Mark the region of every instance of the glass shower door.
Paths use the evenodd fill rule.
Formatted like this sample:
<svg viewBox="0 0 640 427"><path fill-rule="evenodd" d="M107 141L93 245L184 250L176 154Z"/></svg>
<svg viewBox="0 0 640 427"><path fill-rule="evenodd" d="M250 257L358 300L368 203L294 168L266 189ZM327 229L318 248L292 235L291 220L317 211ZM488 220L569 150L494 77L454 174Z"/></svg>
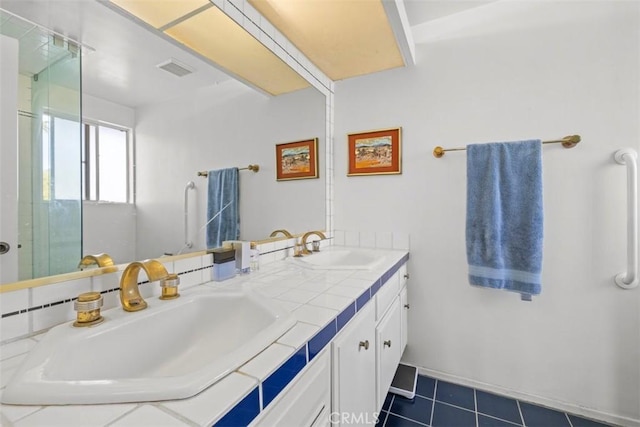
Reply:
<svg viewBox="0 0 640 427"><path fill-rule="evenodd" d="M0 32L4 44L18 46L11 61L5 60L3 48L1 120L3 124L0 145L0 189L3 196L0 212L2 219L2 240L7 236L11 241L11 252L2 258L0 284L75 271L82 256L81 125L81 52L78 45L46 29L0 9ZM5 95L10 91L13 95L9 101ZM3 130L13 128L12 133ZM11 269L12 274L4 274Z"/></svg>
<svg viewBox="0 0 640 427"><path fill-rule="evenodd" d="M80 65L80 56L69 55L55 62L34 76L31 87L32 97L32 109L39 120L34 120L32 162L33 160L33 276L38 277L74 271L82 255L82 216L81 161Z"/></svg>

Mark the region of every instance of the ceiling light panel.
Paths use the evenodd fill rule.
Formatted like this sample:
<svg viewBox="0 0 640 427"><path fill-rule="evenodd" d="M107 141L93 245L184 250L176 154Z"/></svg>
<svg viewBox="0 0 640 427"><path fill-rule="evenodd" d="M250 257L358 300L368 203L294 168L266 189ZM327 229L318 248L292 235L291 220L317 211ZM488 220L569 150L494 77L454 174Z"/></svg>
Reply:
<svg viewBox="0 0 640 427"><path fill-rule="evenodd" d="M156 0L152 1L146 0L109 0L114 4L147 23L157 29L162 27L204 6L212 4L207 0Z"/></svg>
<svg viewBox="0 0 640 427"><path fill-rule="evenodd" d="M303 1L281 0L247 0L262 14L321 70L333 80L338 80L403 66L404 62L382 4L380 0L370 1Z"/></svg>
<svg viewBox="0 0 640 427"><path fill-rule="evenodd" d="M169 36L241 78L260 88L270 94L277 95L295 91L309 86L308 82L299 75L290 67L225 14L216 7L211 7L180 22L164 31Z"/></svg>

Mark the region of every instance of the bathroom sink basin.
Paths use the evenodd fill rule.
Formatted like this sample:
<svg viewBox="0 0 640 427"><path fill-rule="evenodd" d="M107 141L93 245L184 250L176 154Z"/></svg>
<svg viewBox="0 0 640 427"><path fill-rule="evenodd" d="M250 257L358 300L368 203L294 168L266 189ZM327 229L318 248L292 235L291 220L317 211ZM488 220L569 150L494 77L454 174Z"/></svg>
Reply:
<svg viewBox="0 0 640 427"><path fill-rule="evenodd" d="M53 328L27 356L2 394L2 402L10 404L86 404L151 401L186 398L194 395L216 382L249 360L272 343L295 324L295 320L288 311L268 300L261 299L250 292L209 289L195 292L171 301L148 298L149 309L129 314L118 307L103 313L105 320L101 325L85 328L77 328L68 323Z"/></svg>
<svg viewBox="0 0 640 427"><path fill-rule="evenodd" d="M375 252L371 250L341 248L329 247L331 248L302 257L297 257L289 258L293 263L313 269L346 270L370 270L378 266L384 259L384 255Z"/></svg>

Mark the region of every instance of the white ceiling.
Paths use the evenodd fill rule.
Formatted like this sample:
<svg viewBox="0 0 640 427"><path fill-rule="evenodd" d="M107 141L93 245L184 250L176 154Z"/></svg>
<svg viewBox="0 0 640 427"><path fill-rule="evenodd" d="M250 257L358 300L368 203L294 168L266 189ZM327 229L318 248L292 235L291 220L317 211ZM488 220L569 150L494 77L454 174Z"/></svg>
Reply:
<svg viewBox="0 0 640 427"><path fill-rule="evenodd" d="M210 63L184 50L172 42L153 33L95 0L0 0L0 7L6 10L91 47L96 50L82 57L83 92L107 100L132 107L159 102L202 87L218 84L230 78ZM404 0L407 14L412 27L489 3L491 1L421 0ZM172 57L196 69L195 73L179 78L155 67Z"/></svg>
<svg viewBox="0 0 640 427"><path fill-rule="evenodd" d="M496 1L497 0L404 0L404 2L410 24L413 27L431 21L458 13Z"/></svg>

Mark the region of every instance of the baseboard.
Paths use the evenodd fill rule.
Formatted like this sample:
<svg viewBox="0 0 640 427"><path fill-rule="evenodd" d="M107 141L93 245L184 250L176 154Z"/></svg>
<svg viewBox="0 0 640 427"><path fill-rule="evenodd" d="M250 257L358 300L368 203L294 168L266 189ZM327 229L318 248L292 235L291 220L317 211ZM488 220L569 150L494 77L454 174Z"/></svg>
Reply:
<svg viewBox="0 0 640 427"><path fill-rule="evenodd" d="M501 395L556 410L573 414L605 423L619 426L630 427L640 427L640 419L633 419L568 403L501 387L491 384L481 382L422 367L417 367L419 374L445 381L454 383L478 389L495 394Z"/></svg>

